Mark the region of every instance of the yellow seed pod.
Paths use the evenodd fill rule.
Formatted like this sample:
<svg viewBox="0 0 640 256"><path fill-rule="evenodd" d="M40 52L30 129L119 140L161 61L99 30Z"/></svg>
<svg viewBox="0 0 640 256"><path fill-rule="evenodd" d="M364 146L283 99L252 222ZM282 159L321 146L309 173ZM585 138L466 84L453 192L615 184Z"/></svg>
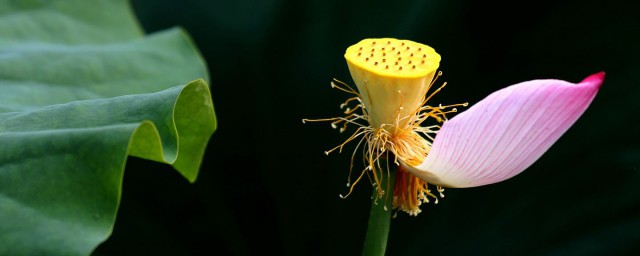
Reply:
<svg viewBox="0 0 640 256"><path fill-rule="evenodd" d="M381 164L381 159L385 158L398 164L402 163L413 166L423 163L430 152L433 140L440 127L447 119L447 114L457 112L456 107L465 106L469 103L444 105L427 103L447 84L445 83L430 92L430 88L442 73L436 73L441 59L440 55L432 48L426 45L407 40L401 40L390 38L364 39L349 47L344 55L353 79L357 87L357 91L347 84L334 79L331 86L352 96L339 106L344 112L344 116L320 119L305 119L301 121L329 121L334 129L338 129L342 132L347 131L347 125L353 125L357 127L343 143L325 152L325 155L335 151L341 152L348 142L357 142L356 149L363 147L362 160L366 166L355 180L350 180L356 151L352 155L352 163L347 184L349 191L343 198L347 198L366 174L376 190L375 201L387 196L393 196L393 209L404 211L411 215L417 215L421 211L419 206L432 200L437 204L439 196L444 197L442 187L436 186L437 190L433 192L425 181L400 168L396 174L396 183L394 191L386 191L390 184L383 184L384 176L390 171ZM439 124L423 125L426 121Z"/></svg>
<svg viewBox="0 0 640 256"><path fill-rule="evenodd" d="M420 108L441 60L440 56L432 47L408 40L401 40L390 38L379 38L377 39L365 39L350 47L346 50L345 57L352 77L360 93L368 115L370 124L374 128L383 128L393 134L397 128L402 128L407 125L409 120Z"/></svg>

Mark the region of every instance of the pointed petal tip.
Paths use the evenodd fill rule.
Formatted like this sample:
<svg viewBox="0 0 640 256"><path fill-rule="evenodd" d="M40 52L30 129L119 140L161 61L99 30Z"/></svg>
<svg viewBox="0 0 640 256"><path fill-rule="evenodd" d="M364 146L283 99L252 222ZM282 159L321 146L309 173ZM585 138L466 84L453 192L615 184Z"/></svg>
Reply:
<svg viewBox="0 0 640 256"><path fill-rule="evenodd" d="M600 71L600 72L593 74L587 77L580 82L582 84L589 83L587 84L592 84L599 88L603 82L605 77L605 73L604 71Z"/></svg>
<svg viewBox="0 0 640 256"><path fill-rule="evenodd" d="M554 79L534 80L513 85L493 93L468 109L445 122L435 138L428 156L421 164L407 168L412 174L428 182L449 187L475 187L499 182L510 178L525 170L539 158L571 127L587 108L597 93L604 79L605 73L601 72L589 76L580 83L576 84Z"/></svg>

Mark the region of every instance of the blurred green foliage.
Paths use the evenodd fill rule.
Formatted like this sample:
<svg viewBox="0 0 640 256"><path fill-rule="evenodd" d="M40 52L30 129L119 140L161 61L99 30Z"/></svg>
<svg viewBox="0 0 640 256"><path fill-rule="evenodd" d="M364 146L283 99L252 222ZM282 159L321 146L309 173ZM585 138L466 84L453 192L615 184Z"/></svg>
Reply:
<svg viewBox="0 0 640 256"><path fill-rule="evenodd" d="M215 116L207 83L200 78L209 79L204 62L183 30L173 29L145 36L132 14L126 0L92 2L80 0L48 1L21 1L7 0L0 3L0 255L87 255L111 234L120 198L124 167L128 154L169 164L189 181L195 181L208 139L215 129Z"/></svg>

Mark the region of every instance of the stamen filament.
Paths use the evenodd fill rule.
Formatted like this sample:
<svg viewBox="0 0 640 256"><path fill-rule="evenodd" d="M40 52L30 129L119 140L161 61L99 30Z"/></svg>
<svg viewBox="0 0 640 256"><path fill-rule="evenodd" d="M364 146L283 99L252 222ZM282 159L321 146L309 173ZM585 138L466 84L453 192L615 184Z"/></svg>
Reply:
<svg viewBox="0 0 640 256"><path fill-rule="evenodd" d="M442 123L447 120L447 114L457 112L457 107L466 107L468 103L432 106L425 104L446 86L446 82L421 100L422 104L417 107L411 115L401 116L405 99L402 91L397 91L399 106L395 111L395 124L384 123L376 127L372 127L364 104L361 95L350 86L334 78L331 83L332 87L355 96L347 99L340 106L345 116L340 117L317 119L303 119L303 123L310 122L330 122L333 128L344 132L351 123L358 128L342 143L326 151L327 155L335 151L341 153L346 145L355 140L359 139L351 156L349 172L347 179L348 194L344 195L340 194L340 198L346 198L351 195L355 187L366 175L375 190L373 201L393 196L393 209L405 211L411 215L417 215L420 211L419 206L423 203L428 203L430 198L434 199L434 203L438 204L438 196L431 192L426 182L410 174L402 168L399 161L412 165L417 165L423 162L429 152L436 133L440 129L441 125L421 126L427 119L432 118L438 123ZM385 192L390 188L389 179L382 178L386 171L386 175L390 175L389 164L390 160L399 166L394 193ZM361 147L364 167L353 183L352 178L356 153ZM430 88L443 73L439 71L427 88ZM444 189L438 185L437 189L440 199L444 197ZM386 162L384 167L381 162L383 156ZM382 184L382 180L386 180L386 184ZM352 103L357 101L357 103L348 107ZM360 120L364 120L366 124L361 123Z"/></svg>

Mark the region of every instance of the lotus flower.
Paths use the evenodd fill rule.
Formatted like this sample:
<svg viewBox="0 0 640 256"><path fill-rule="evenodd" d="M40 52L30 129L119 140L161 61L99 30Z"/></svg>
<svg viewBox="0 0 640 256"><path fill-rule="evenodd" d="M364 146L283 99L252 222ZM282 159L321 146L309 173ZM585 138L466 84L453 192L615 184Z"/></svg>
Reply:
<svg viewBox="0 0 640 256"><path fill-rule="evenodd" d="M463 188L491 184L508 179L522 172L544 154L576 121L591 103L604 79L604 72L591 75L578 84L552 79L527 81L499 90L449 120L446 115L457 111L457 107L468 104L431 105L429 100L444 87L446 83L431 93L427 94L441 73L436 73L441 57L429 46L407 40L381 38L363 40L347 49L345 57L358 91L337 80L331 86L354 95L341 105L347 116L333 118L302 121L331 121L333 127L345 132L348 124L355 124L358 128L344 143L326 153L336 150L341 151L348 142L359 140L357 148L362 145L365 166L353 186L367 173L376 187L378 198L385 195L385 186L379 182L388 171L380 163L381 158L390 157L399 167L396 176L396 184L393 194L393 207L416 216L420 211L419 206L433 198L437 204L438 196L429 189L429 184L435 185L440 198L445 187ZM436 125L422 126L427 120L433 120ZM352 192L353 188L350 179L347 184Z"/></svg>

